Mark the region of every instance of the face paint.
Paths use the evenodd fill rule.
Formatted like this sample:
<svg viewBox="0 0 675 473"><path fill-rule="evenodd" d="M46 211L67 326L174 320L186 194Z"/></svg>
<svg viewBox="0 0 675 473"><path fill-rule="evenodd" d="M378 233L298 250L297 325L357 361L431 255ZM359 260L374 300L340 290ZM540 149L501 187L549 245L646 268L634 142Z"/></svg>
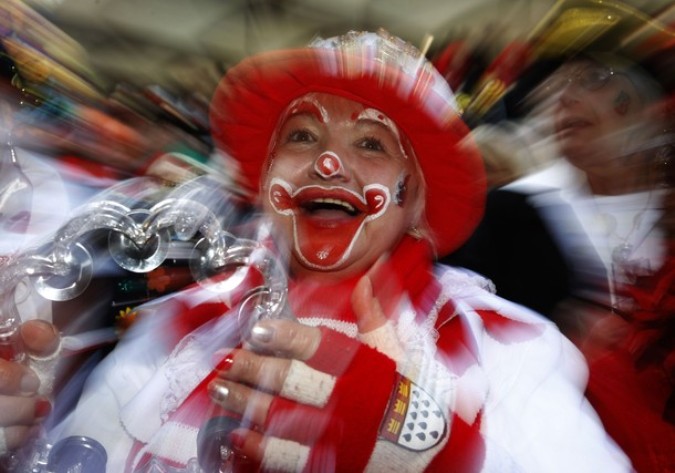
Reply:
<svg viewBox="0 0 675 473"><path fill-rule="evenodd" d="M624 90L618 91L618 93L613 102L615 112L619 115L625 115L628 111L629 106L631 102L630 96Z"/></svg>
<svg viewBox="0 0 675 473"><path fill-rule="evenodd" d="M268 197L274 211L279 214L292 219L294 251L306 266L324 270L335 268L348 259L355 244L367 223L380 217L385 213L391 202L390 190L382 184L370 184L363 187L361 194L339 186L324 186L312 185L295 188L285 180L274 177L270 183Z"/></svg>
<svg viewBox="0 0 675 473"><path fill-rule="evenodd" d="M286 122L292 116L304 113L310 113L318 118L320 123L329 124L329 115L326 109L321 104L314 94L309 94L293 101L289 104L278 123L277 127L272 135L268 152L268 166L270 165L276 154L273 150L277 147L279 136L279 130L282 124Z"/></svg>
<svg viewBox="0 0 675 473"><path fill-rule="evenodd" d="M400 177L396 185L396 191L394 197L394 203L400 207L403 207L407 196L407 185L410 178L409 174Z"/></svg>
<svg viewBox="0 0 675 473"><path fill-rule="evenodd" d="M335 152L327 151L320 155L314 164L314 168L318 175L326 179L345 172L341 161L339 157Z"/></svg>
<svg viewBox="0 0 675 473"><path fill-rule="evenodd" d="M315 94L307 94L307 95L295 100L288 106L287 111L280 122L285 122L289 117L303 113L310 113L316 116L320 123L329 124L329 115L327 111L316 97Z"/></svg>
<svg viewBox="0 0 675 473"><path fill-rule="evenodd" d="M277 128L274 164L264 177L263 209L273 218L292 249L289 264L290 271L299 278L319 273L327 279L355 274L367 268L384 252L390 251L409 227L415 217L416 205L411 205L417 184L417 170L413 151L402 132L383 113L339 96L317 93L294 103ZM392 203L397 190L401 207Z"/></svg>
<svg viewBox="0 0 675 473"><path fill-rule="evenodd" d="M357 120L363 119L373 121L381 124L387 128L394 136L396 138L398 147L401 154L408 160L408 156L403 146L398 128L394 122L380 111L372 108L365 109L358 115Z"/></svg>

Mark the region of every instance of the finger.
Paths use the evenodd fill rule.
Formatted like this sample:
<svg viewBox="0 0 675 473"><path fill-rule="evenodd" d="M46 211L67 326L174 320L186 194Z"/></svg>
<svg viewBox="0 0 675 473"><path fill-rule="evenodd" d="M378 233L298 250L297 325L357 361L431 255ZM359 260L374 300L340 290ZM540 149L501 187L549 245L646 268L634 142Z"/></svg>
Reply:
<svg viewBox="0 0 675 473"><path fill-rule="evenodd" d="M20 395L18 394L28 395L36 393L39 387L40 383L39 379L34 372L21 364L2 359L0 359L0 394L7 394Z"/></svg>
<svg viewBox="0 0 675 473"><path fill-rule="evenodd" d="M272 353L282 357L306 360L315 353L321 341L321 331L316 327L310 327L291 320L270 319L257 322L253 327L247 344L254 350Z"/></svg>
<svg viewBox="0 0 675 473"><path fill-rule="evenodd" d="M261 465L261 471L273 471L283 473L289 473L300 472L304 470L308 462L310 450L307 446L295 442L274 437L265 437L254 431L243 429L237 429L231 433L230 437L233 449L238 454L247 457L251 462Z"/></svg>
<svg viewBox="0 0 675 473"><path fill-rule="evenodd" d="M378 299L374 295L370 278L367 274L359 280L352 294L352 306L356 317L359 333L357 338L365 344L378 350L398 362L402 361L405 355L393 325L388 321Z"/></svg>
<svg viewBox="0 0 675 473"><path fill-rule="evenodd" d="M39 397L0 396L0 404L2 408L0 411L0 426L8 426L31 425L45 418L51 412L51 404L47 398Z"/></svg>
<svg viewBox="0 0 675 473"><path fill-rule="evenodd" d="M281 391L289 369L290 360L285 358L278 358L262 356L247 350L233 350L216 367L219 377L246 384L268 392L277 393Z"/></svg>
<svg viewBox="0 0 675 473"><path fill-rule="evenodd" d="M14 450L23 446L28 440L37 436L39 432L39 428L32 426L11 426L13 427L0 428L0 436L4 436L4 452ZM2 442L0 438L0 455L2 452Z"/></svg>
<svg viewBox="0 0 675 473"><path fill-rule="evenodd" d="M329 428L332 419L330 411L287 400L281 397L275 397L270 405L267 416L267 420L263 430L265 435L287 439L306 445L313 445Z"/></svg>
<svg viewBox="0 0 675 473"><path fill-rule="evenodd" d="M263 435L255 431L243 428L239 428L232 431L229 436L229 439L232 450L240 456L246 457L251 462L259 465L262 461L264 454L264 439Z"/></svg>
<svg viewBox="0 0 675 473"><path fill-rule="evenodd" d="M245 421L261 426L265 423L269 409L273 396L237 383L220 379L216 379L208 385L209 395L214 402L228 411L241 415Z"/></svg>
<svg viewBox="0 0 675 473"><path fill-rule="evenodd" d="M55 352L59 345L60 340L60 336L54 325L42 320L32 320L24 323L20 329L21 336L25 347L31 354L42 357L48 356Z"/></svg>
<svg viewBox="0 0 675 473"><path fill-rule="evenodd" d="M209 393L214 402L229 412L242 416L242 425L255 425L257 430L269 435L288 439L305 444L313 443L325 430L330 420L329 414L322 410L282 398L273 396L253 390L243 385L222 380L215 380L209 386Z"/></svg>
<svg viewBox="0 0 675 473"><path fill-rule="evenodd" d="M379 302L374 296L371 279L368 275L364 275L358 282L352 294L351 302L356 318L358 329L360 333L367 333L377 329L384 325L388 321Z"/></svg>

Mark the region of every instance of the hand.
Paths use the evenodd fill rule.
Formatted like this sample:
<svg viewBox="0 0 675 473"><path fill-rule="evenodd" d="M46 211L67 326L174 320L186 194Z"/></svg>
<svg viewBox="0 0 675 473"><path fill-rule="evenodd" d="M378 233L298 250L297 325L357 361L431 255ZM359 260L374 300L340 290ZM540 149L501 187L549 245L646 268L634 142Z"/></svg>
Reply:
<svg viewBox="0 0 675 473"><path fill-rule="evenodd" d="M255 325L244 348L228 353L217 367L218 376L209 386L211 398L223 408L242 416L242 428L237 429L229 436L233 449L265 470L300 471L309 463L314 464L310 457L325 455L331 460L350 464L338 469L349 471L352 465L360 465L355 469L364 469L378 434L378 429L396 381L395 364L391 359L365 346L356 340L326 329L307 326L288 320L263 320ZM373 331L387 322L380 306L373 296L369 278L364 276L355 289L352 303L360 331ZM349 451L356 442L365 445L366 451Z"/></svg>
<svg viewBox="0 0 675 473"><path fill-rule="evenodd" d="M33 370L20 363L0 359L0 455L21 446L30 436L40 423L51 411L51 403L46 396L38 394L40 390L40 379ZM25 322L20 328L20 337L26 352L30 355L41 357L48 357L56 351L60 343L60 338L54 326L44 321L38 320Z"/></svg>

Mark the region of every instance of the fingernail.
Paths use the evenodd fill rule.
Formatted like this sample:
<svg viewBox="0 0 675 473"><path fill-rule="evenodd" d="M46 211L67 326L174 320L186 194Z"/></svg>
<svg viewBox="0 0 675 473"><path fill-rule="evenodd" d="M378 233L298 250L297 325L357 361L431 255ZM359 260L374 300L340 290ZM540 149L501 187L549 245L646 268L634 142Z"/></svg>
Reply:
<svg viewBox="0 0 675 473"><path fill-rule="evenodd" d="M208 387L209 394L212 399L217 402L225 402L229 396L230 390L223 384L217 381L212 381Z"/></svg>
<svg viewBox="0 0 675 473"><path fill-rule="evenodd" d="M32 372L26 372L21 379L20 385L20 389L23 394L31 394L36 393L38 389L40 384L39 378Z"/></svg>
<svg viewBox="0 0 675 473"><path fill-rule="evenodd" d="M34 417L37 419L41 419L45 417L51 413L52 407L51 402L44 398L38 398L35 403L34 408Z"/></svg>
<svg viewBox="0 0 675 473"><path fill-rule="evenodd" d="M215 370L218 371L225 372L229 371L233 364L234 358L233 354L230 352L223 357L222 353L215 353L216 359Z"/></svg>
<svg viewBox="0 0 675 473"><path fill-rule="evenodd" d="M236 451L240 451L243 449L245 441L245 437L237 432L231 432L228 437L229 442L232 449Z"/></svg>
<svg viewBox="0 0 675 473"><path fill-rule="evenodd" d="M45 336L51 337L58 335L58 331L54 325L44 320L40 319L35 319L35 327Z"/></svg>
<svg viewBox="0 0 675 473"><path fill-rule="evenodd" d="M268 326L263 326L256 324L251 331L251 340L261 343L266 343L272 340L274 330Z"/></svg>

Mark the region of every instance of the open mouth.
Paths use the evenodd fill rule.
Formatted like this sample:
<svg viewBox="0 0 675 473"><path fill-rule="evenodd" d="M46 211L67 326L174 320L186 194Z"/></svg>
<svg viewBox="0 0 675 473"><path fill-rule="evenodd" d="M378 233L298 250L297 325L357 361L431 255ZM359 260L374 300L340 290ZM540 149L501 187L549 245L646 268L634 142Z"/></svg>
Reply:
<svg viewBox="0 0 675 473"><path fill-rule="evenodd" d="M274 208L278 213L285 214L300 212L310 216L332 216L374 218L384 211L389 198L389 191L382 185L372 185L364 187L362 194L340 187L307 186L294 190L288 183L274 178L271 184L269 193L271 202Z"/></svg>
<svg viewBox="0 0 675 473"><path fill-rule="evenodd" d="M574 117L570 117L564 119L559 122L558 130L561 132L568 131L573 131L582 129L590 126L592 124L587 120L583 119Z"/></svg>
<svg viewBox="0 0 675 473"><path fill-rule="evenodd" d="M277 213L291 218L293 223L293 235L295 251L307 265L318 268L329 269L338 265L348 257L365 224L385 213L390 199L389 189L379 184L372 184L364 187L361 194L342 187L310 185L295 189L288 183L279 179L273 179L269 189L270 202Z"/></svg>
<svg viewBox="0 0 675 473"><path fill-rule="evenodd" d="M338 213L343 213L350 217L356 217L362 212L353 205L348 202L342 200L330 198L320 198L304 202L300 202L299 207L305 212L316 215Z"/></svg>

